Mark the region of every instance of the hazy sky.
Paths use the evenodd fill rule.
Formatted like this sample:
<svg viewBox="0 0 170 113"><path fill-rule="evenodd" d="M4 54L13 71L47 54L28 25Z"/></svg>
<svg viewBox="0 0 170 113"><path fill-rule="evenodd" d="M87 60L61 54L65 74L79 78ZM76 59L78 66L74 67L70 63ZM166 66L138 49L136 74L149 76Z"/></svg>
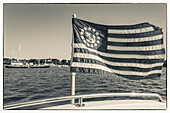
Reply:
<svg viewBox="0 0 170 113"><path fill-rule="evenodd" d="M4 57L12 58L13 57L18 58L20 55L20 58L24 58L28 59L33 58L50 58L67 59L71 59L71 51L72 29L72 14L76 14L78 18L82 19L96 23L110 25L128 25L140 23L144 22L148 22L163 28L164 36L166 40L166 4L4 4ZM21 47L20 54L18 56L19 47L19 43Z"/></svg>

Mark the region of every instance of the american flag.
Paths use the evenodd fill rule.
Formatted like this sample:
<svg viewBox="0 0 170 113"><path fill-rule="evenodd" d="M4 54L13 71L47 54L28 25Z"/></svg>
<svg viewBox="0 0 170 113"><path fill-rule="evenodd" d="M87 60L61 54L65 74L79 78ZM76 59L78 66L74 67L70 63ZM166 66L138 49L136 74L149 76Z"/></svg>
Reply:
<svg viewBox="0 0 170 113"><path fill-rule="evenodd" d="M123 77L131 79L143 79L157 77L161 77L163 62L164 64L165 50L163 44L163 34L162 29L149 23L143 23L132 25L122 25L118 26L110 25L104 25L93 23L76 18L73 18L72 22L73 28L74 39L73 48L73 56L71 65L70 70L72 72L81 73L104 74L112 74Z"/></svg>

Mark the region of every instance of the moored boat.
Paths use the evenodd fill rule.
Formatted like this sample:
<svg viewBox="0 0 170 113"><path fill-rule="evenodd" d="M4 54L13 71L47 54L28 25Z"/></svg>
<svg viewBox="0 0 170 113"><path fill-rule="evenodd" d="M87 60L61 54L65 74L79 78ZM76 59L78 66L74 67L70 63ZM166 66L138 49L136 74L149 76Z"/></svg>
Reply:
<svg viewBox="0 0 170 113"><path fill-rule="evenodd" d="M28 68L30 66L26 65L22 64L24 63L18 62L12 62L11 65L5 65L6 68Z"/></svg>
<svg viewBox="0 0 170 113"><path fill-rule="evenodd" d="M51 66L49 65L30 65L30 68L49 68Z"/></svg>
<svg viewBox="0 0 170 113"><path fill-rule="evenodd" d="M4 66L7 68L28 68L28 66L17 66L9 65Z"/></svg>

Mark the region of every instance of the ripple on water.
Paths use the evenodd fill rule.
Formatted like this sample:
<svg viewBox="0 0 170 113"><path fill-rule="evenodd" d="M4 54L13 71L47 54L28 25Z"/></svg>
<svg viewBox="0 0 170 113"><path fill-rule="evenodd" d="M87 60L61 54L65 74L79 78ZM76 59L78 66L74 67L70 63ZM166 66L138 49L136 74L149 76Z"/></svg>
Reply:
<svg viewBox="0 0 170 113"><path fill-rule="evenodd" d="M61 68L53 67L54 68L42 69L30 69L32 68L24 69L10 69L4 68L4 104L16 103L21 102L46 98L55 97L66 96L70 95L70 75L69 68L63 67L65 68ZM166 99L166 68L163 68L163 74L159 79L131 80L130 80L120 77L108 75L100 75L94 74L96 75L88 74L76 74L76 94L81 94L102 93L107 93L111 92L113 93L130 92L151 93L156 93L160 94L163 98L164 99Z"/></svg>

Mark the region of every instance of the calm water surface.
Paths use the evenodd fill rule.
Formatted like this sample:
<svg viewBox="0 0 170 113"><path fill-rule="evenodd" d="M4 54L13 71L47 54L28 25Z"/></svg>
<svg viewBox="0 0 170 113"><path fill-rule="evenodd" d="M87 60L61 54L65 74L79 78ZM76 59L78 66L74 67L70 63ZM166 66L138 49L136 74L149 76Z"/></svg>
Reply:
<svg viewBox="0 0 170 113"><path fill-rule="evenodd" d="M17 103L20 102L25 102L40 99L50 98L52 97L69 96L70 94L70 75L69 68L67 67L50 67L52 68L36 69L29 68L27 69L16 69L4 68L4 105ZM81 74L77 74L76 77L76 94L81 94L102 93L108 93L131 92L152 93L156 93L160 94L163 99L166 100L166 68L163 68L162 76L158 79L135 80L129 80L124 78L108 75L95 75L87 74L85 75Z"/></svg>

